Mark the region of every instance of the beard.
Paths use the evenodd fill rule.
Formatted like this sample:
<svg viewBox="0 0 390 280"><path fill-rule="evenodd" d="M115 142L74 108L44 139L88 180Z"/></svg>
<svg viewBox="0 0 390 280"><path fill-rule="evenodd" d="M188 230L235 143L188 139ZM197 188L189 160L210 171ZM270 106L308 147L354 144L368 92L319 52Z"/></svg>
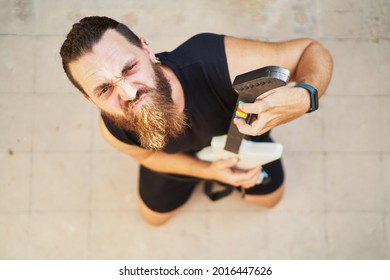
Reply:
<svg viewBox="0 0 390 280"><path fill-rule="evenodd" d="M180 112L178 108L174 103L172 97L172 89L169 82L163 73L160 67L152 63L155 76L155 88L146 88L138 91L135 99L124 103L122 107L125 116L115 115L102 110L102 114L109 118L116 126L123 130L136 134L142 147L149 150L162 150L167 144L170 139L174 139L184 132L184 130L187 125L187 120L184 112ZM148 99L143 103L141 107L133 111L131 109L134 104L144 93Z"/></svg>

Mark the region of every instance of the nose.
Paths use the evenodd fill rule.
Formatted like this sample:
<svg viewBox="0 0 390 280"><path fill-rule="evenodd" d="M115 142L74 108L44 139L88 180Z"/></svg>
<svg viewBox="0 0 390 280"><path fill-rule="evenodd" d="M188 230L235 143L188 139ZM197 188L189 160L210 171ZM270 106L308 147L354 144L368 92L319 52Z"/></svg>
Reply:
<svg viewBox="0 0 390 280"><path fill-rule="evenodd" d="M130 101L136 98L137 90L138 89L134 87L129 83L127 83L123 80L117 84L117 90L120 97L123 101Z"/></svg>

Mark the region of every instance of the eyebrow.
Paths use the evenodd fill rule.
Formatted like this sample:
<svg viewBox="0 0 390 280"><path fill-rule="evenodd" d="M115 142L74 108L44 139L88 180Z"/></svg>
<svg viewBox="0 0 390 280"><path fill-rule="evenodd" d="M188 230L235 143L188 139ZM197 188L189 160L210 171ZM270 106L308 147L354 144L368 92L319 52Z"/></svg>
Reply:
<svg viewBox="0 0 390 280"><path fill-rule="evenodd" d="M98 96L101 91L105 88L109 86L111 86L112 83L106 82L104 82L93 89L93 94L96 96ZM136 59L130 59L132 60L128 60L123 66L121 71L121 75L131 66L136 63Z"/></svg>
<svg viewBox="0 0 390 280"><path fill-rule="evenodd" d="M93 94L96 96L98 96L101 91L106 87L110 86L112 84L110 83L106 83L108 82L104 83L98 86L93 90Z"/></svg>
<svg viewBox="0 0 390 280"><path fill-rule="evenodd" d="M121 70L122 76L126 70L130 67L134 65L137 61L137 59L131 59L127 61L122 68L122 72Z"/></svg>

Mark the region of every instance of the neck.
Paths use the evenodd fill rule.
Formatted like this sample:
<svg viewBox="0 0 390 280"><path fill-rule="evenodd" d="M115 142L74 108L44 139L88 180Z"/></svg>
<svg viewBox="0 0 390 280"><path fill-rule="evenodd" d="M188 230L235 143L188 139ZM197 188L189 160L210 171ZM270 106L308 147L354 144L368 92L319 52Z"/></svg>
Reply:
<svg viewBox="0 0 390 280"><path fill-rule="evenodd" d="M181 113L182 112L184 111L185 104L185 101L183 89L179 80L175 74L172 70L172 69L165 65L161 66L164 73L170 84L172 88L172 97L173 101L178 107Z"/></svg>

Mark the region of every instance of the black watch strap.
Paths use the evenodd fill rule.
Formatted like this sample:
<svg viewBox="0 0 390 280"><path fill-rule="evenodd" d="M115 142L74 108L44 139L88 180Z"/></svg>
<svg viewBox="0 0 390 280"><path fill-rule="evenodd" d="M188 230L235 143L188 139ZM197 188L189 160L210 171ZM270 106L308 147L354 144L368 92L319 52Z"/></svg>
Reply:
<svg viewBox="0 0 390 280"><path fill-rule="evenodd" d="M305 89L309 92L310 98L310 107L307 113L310 113L318 109L319 107L318 94L317 89L312 86L308 84L300 83L299 83L294 86L296 87L300 87Z"/></svg>

